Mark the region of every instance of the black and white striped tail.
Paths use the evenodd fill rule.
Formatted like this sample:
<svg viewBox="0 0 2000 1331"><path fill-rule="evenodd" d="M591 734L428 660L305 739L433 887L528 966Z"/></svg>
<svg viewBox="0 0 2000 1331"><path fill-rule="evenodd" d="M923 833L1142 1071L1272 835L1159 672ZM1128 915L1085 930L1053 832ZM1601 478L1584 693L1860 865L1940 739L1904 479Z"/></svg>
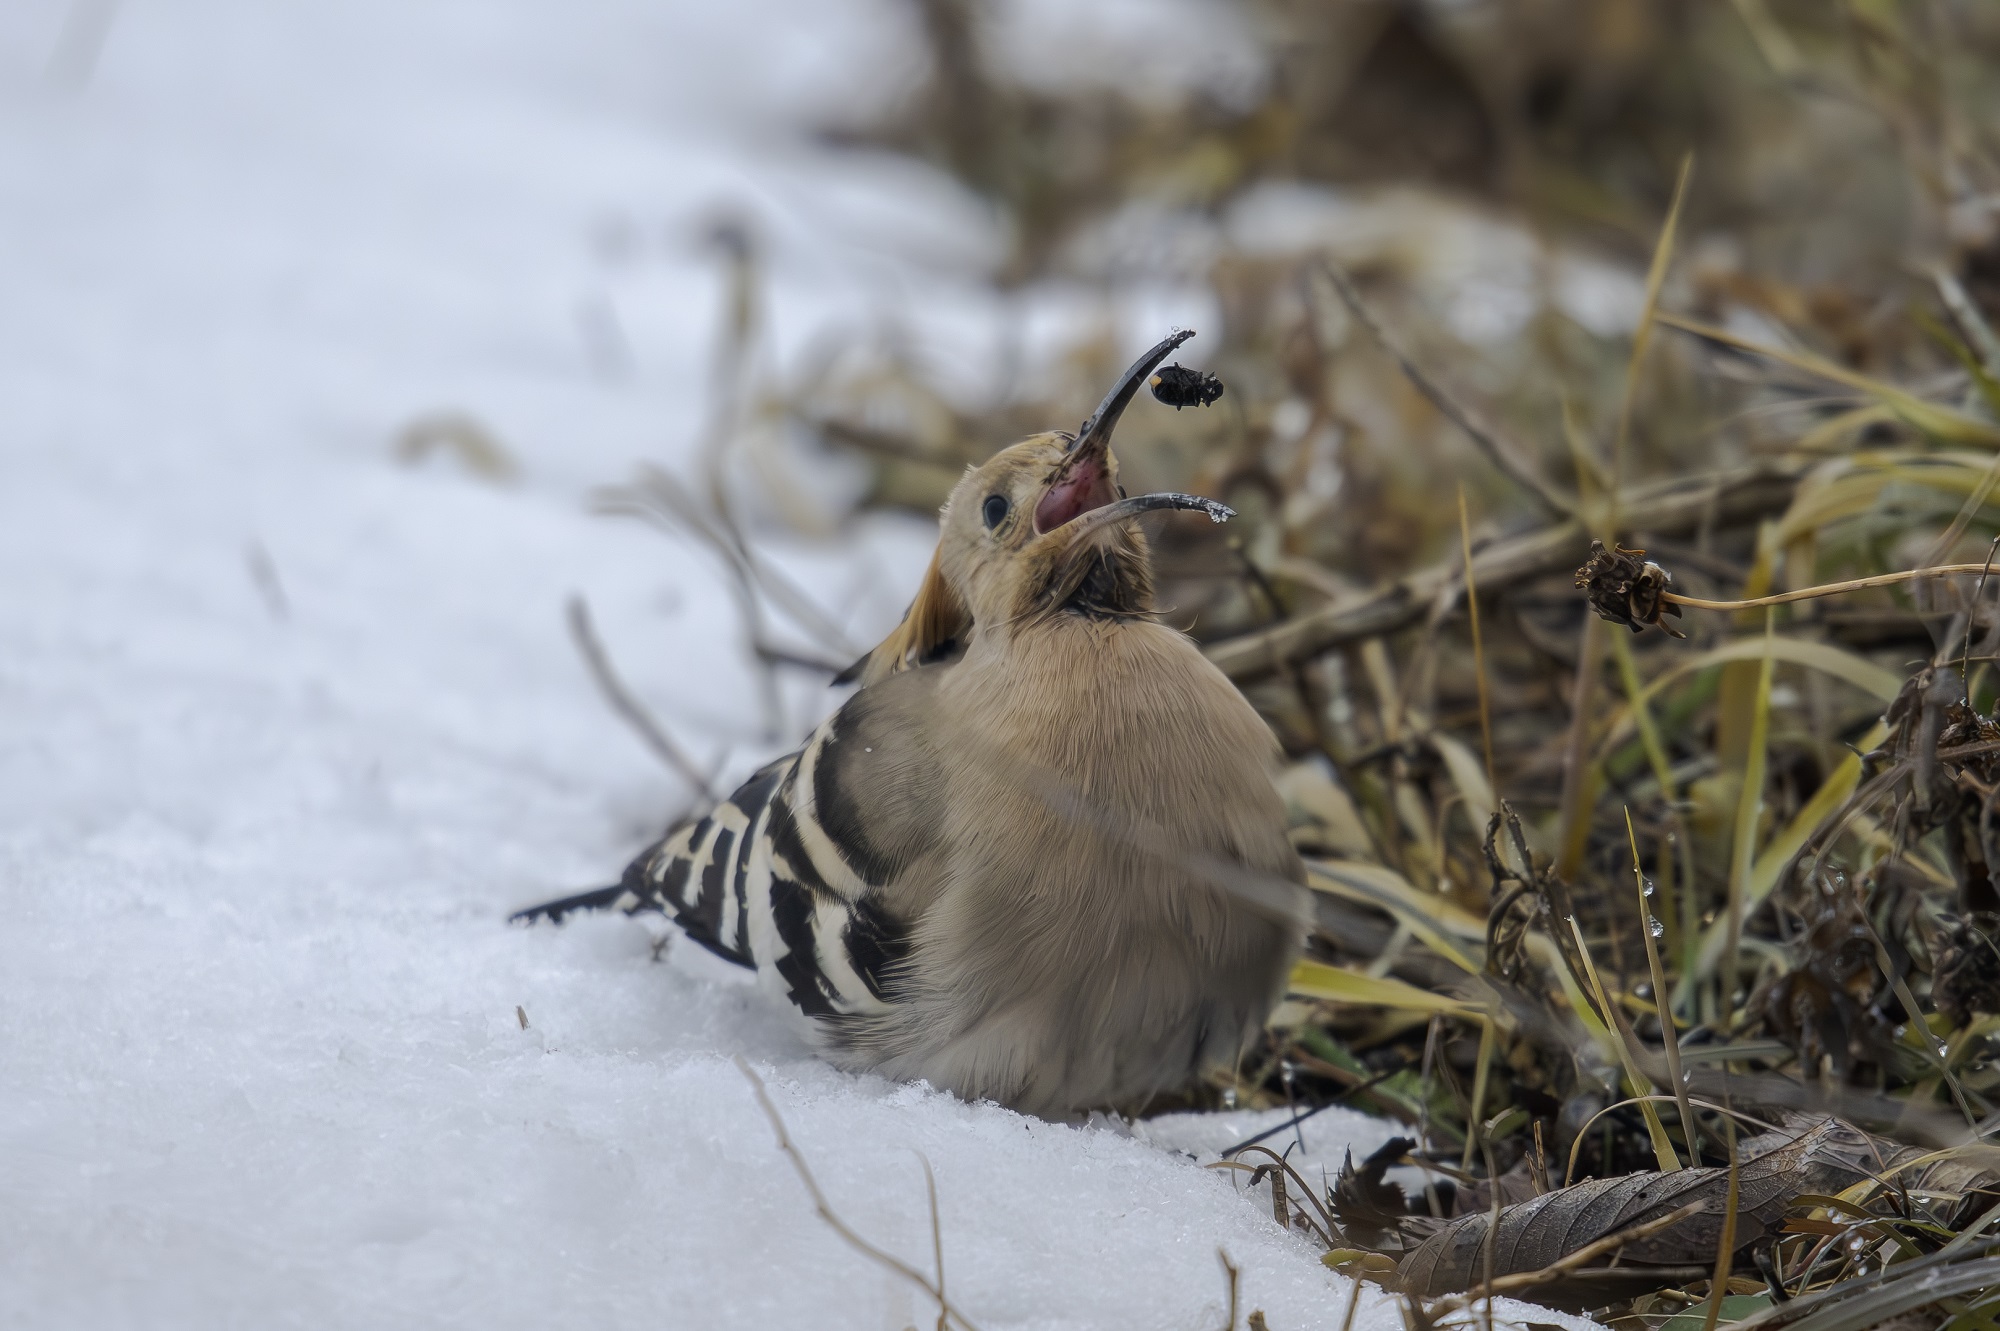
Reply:
<svg viewBox="0 0 2000 1331"><path fill-rule="evenodd" d="M622 883L529 907L508 916L509 923L534 923L543 920L559 924L568 914L621 908L627 892Z"/></svg>
<svg viewBox="0 0 2000 1331"><path fill-rule="evenodd" d="M693 940L727 960L774 975L792 1003L811 1018L830 1018L887 1011L895 970L907 951L904 930L887 916L818 820L818 760L834 734L831 723L803 750L768 765L706 815L679 826L631 864L619 884L529 908L510 917L517 921L560 920L571 912L610 909L632 914L656 911L666 914Z"/></svg>
<svg viewBox="0 0 2000 1331"><path fill-rule="evenodd" d="M656 911L669 915L683 932L709 950L736 964L754 968L757 963L748 938L746 902L755 844L749 832L765 818L765 809L796 759L795 755L766 766L708 814L680 825L628 866L619 884L527 908L509 917L515 922L560 921L567 913L616 909L630 915Z"/></svg>

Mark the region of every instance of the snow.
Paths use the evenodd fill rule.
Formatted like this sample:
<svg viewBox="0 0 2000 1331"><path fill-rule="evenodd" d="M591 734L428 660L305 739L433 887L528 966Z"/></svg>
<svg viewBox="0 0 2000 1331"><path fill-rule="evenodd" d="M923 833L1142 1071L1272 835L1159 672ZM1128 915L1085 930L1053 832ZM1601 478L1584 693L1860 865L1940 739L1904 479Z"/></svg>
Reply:
<svg viewBox="0 0 2000 1331"><path fill-rule="evenodd" d="M902 1326L935 1317L919 1296L843 1245L813 1213L732 1058L757 1068L834 1206L861 1234L929 1268L921 1153L935 1167L950 1295L983 1328L1220 1326L1223 1247L1275 1329L1337 1325L1348 1287L1224 1176L1193 1161L1271 1116L1070 1128L826 1068L739 978L684 947L654 965L646 932L624 919L524 931L503 926L509 908L607 879L689 796L603 708L564 634L563 600L583 591L626 674L689 747L738 775L808 727L833 699L799 680L767 734L722 576L694 547L588 512L586 493L646 460L684 465L699 431L718 280L699 236L725 210L751 218L770 249L771 355L781 364L827 330L894 314L929 337L941 362L971 365L996 335L969 273L997 244L979 208L905 165L819 155L792 132L802 116L892 92L911 55L894 7L865 0L662 6L630 0L275 3L263 0L16 0L0 14L0 734L0 1325L25 1327ZM843 613L857 642L891 623L926 553L923 525L878 520L824 549L770 537L773 556ZM445 457L401 467L391 442L414 417L469 412L510 450L521 477L495 485ZM1317 1160L1382 1140L1385 1124L1333 1111L1306 1127ZM1387 1303L1366 1297L1356 1326L1398 1325ZM67 20L69 51L53 77L43 67Z"/></svg>

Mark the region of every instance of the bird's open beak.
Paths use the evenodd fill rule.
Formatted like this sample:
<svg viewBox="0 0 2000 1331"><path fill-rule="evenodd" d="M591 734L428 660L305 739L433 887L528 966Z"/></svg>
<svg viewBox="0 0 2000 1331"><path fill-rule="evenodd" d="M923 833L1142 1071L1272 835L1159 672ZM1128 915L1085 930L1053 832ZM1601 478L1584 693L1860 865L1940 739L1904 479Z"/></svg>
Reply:
<svg viewBox="0 0 2000 1331"><path fill-rule="evenodd" d="M1105 528L1148 511L1165 510L1183 510L1203 512L1215 523L1224 523L1235 516L1234 510L1216 500L1174 492L1155 492L1116 500L1091 510L1077 520L1071 533L1071 547L1077 546Z"/></svg>
<svg viewBox="0 0 2000 1331"><path fill-rule="evenodd" d="M1195 334L1190 330L1176 330L1133 363L1105 397L1096 412L1084 422L1062 462L1057 467L1034 511L1034 527L1038 534L1055 530L1083 514L1103 510L1118 498L1110 477L1108 455L1111 435L1124 409L1161 362ZM1153 505L1157 507L1183 507L1187 505Z"/></svg>

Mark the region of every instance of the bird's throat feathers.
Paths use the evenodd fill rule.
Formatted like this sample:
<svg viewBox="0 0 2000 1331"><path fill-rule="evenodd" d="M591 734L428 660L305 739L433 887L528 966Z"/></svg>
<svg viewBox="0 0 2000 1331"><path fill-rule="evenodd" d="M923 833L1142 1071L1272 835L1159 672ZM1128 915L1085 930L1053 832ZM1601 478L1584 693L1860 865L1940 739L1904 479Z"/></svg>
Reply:
<svg viewBox="0 0 2000 1331"><path fill-rule="evenodd" d="M1063 543L1051 540L1049 550L1031 552L1023 562L1022 575L1011 590L1013 603L1003 618L1015 625L1065 613L1100 619L1151 617L1154 592L1149 552L1144 537L1129 524L1091 538Z"/></svg>
<svg viewBox="0 0 2000 1331"><path fill-rule="evenodd" d="M1154 612L1154 589L1149 548L1143 534L1130 522L1080 538L1066 527L1036 538L1029 547L997 562L976 588L960 588L944 569L942 548L931 564L903 621L888 638L846 676L871 685L897 670L952 659L968 647L976 631L1007 637L1056 615L1075 615L1094 620L1151 619Z"/></svg>

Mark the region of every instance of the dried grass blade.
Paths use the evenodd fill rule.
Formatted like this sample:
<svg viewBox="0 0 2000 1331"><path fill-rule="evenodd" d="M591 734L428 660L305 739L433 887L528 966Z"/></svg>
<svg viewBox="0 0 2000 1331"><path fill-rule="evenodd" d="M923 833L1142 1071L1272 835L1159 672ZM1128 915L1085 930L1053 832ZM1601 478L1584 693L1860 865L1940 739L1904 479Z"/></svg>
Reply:
<svg viewBox="0 0 2000 1331"><path fill-rule="evenodd" d="M1740 1167L1736 1146L1733 1120L1729 1120L1729 1161L1727 1183L1727 1198L1710 1294L1705 1315L1703 1331L1714 1331L1721 1312L1722 1302L1727 1292L1729 1275L1734 1263L1735 1237L1739 1195Z"/></svg>
<svg viewBox="0 0 2000 1331"><path fill-rule="evenodd" d="M1638 1103L1661 1172L1678 1171L1682 1166L1655 1108L1649 1099L1640 1099ZM1606 990L1591 957L1579 923L1573 918L1567 921L1574 934L1588 980L1605 1021L1614 1025L1617 1019ZM1635 1096L1645 1096L1652 1084L1622 1040L1613 1040L1626 1077Z"/></svg>
<svg viewBox="0 0 2000 1331"><path fill-rule="evenodd" d="M1363 1282L1358 1276L1351 1279L1350 1293L1341 1322L1340 1331L1352 1331L1358 1307Z"/></svg>
<svg viewBox="0 0 2000 1331"><path fill-rule="evenodd" d="M947 1301L945 1267L942 1246L941 1222L934 1171L928 1158L922 1151L915 1151L924 1169L930 1223L932 1232L939 1312L935 1331L946 1331L950 1308Z"/></svg>
<svg viewBox="0 0 2000 1331"><path fill-rule="evenodd" d="M1598 793L1602 786L1601 765L1590 754L1590 727L1592 696L1601 664L1605 638L1604 621L1593 615L1586 616L1579 642L1576 671L1570 700L1571 724L1564 751L1563 779L1558 812L1556 874L1573 880L1583 859Z"/></svg>
<svg viewBox="0 0 2000 1331"><path fill-rule="evenodd" d="M1721 960L1727 979L1721 995L1721 1010L1727 1013L1733 1006L1737 984L1736 953L1746 912L1750 876L1755 860L1757 824L1763 809L1763 788L1767 763L1770 699L1775 661L1768 648L1774 640L1774 611L1766 610L1765 651L1761 661L1751 711L1749 738L1735 824L1727 902L1727 927Z"/></svg>
<svg viewBox="0 0 2000 1331"><path fill-rule="evenodd" d="M1843 411L1819 423L1793 443L1792 447L1801 452L1819 452L1831 450L1837 442L1848 436L1857 436L1872 426L1887 424L1899 419L1893 411L1879 403Z"/></svg>
<svg viewBox="0 0 2000 1331"><path fill-rule="evenodd" d="M1668 592L1662 595L1668 604L1715 611L1739 612L1824 598L1862 590L1902 585L1920 580L1958 575L1984 574L1990 570L1986 563L1920 566L1877 575L1812 586L1782 593L1730 600L1699 598Z"/></svg>
<svg viewBox="0 0 2000 1331"><path fill-rule="evenodd" d="M2000 482L2000 453L1996 455L1981 477L1978 485L1967 496L1949 527L1928 547L1919 563L1925 566L1936 565L1945 559Z"/></svg>
<svg viewBox="0 0 2000 1331"><path fill-rule="evenodd" d="M1642 684L1638 675L1636 662L1627 635L1611 635L1613 652L1628 699L1627 708L1630 718L1634 721L1663 798L1671 805L1677 795L1671 769L1660 735L1648 705L1648 692Z"/></svg>
<svg viewBox="0 0 2000 1331"><path fill-rule="evenodd" d="M1480 1136L1479 1126L1482 1121L1483 1107L1489 1079L1489 1067L1494 1050L1495 1038L1495 1026L1491 1017L1482 1018L1474 1081L1468 1112L1466 1143L1460 1170L1470 1172L1474 1150ZM1495 1187L1495 1205L1498 1206L1498 1191Z"/></svg>
<svg viewBox="0 0 2000 1331"><path fill-rule="evenodd" d="M1569 1006L1587 1032L1608 1058L1616 1056L1616 1037L1599 1018L1593 1000L1586 996L1584 989L1565 961L1562 949L1545 934L1531 933L1528 938L1529 951L1542 968L1555 976Z"/></svg>
<svg viewBox="0 0 2000 1331"><path fill-rule="evenodd" d="M2000 340L1956 276L1946 267L1939 265L1932 268L1932 278L1941 300L1977 356L1978 365L1984 370L1989 381L2000 376Z"/></svg>
<svg viewBox="0 0 2000 1331"><path fill-rule="evenodd" d="M1789 823L1764 846L1751 867L1745 894L1745 909L1754 910L1774 890L1793 859L1847 801L1859 786L1862 769L1861 753L1871 752L1886 740L1889 727L1878 722L1856 746L1857 750L1840 763L1808 801L1798 809ZM1715 965L1727 943L1727 920L1715 923L1702 936L1697 969L1705 972Z"/></svg>
<svg viewBox="0 0 2000 1331"><path fill-rule="evenodd" d="M1628 807L1626 811L1626 823L1634 867L1634 875L1644 946L1653 988L1655 1008L1660 1026L1672 1093L1678 1108L1689 1160L1698 1163L1700 1158L1695 1122L1681 1066L1678 1036L1669 1003L1666 980L1653 930L1654 920L1648 896L1634 828Z"/></svg>
<svg viewBox="0 0 2000 1331"><path fill-rule="evenodd" d="M2000 444L2000 428L1925 400L1882 381L1873 379L1814 354L1767 346L1709 324L1664 312L1655 314L1656 321L1690 334L1771 359L1813 376L1841 384L1871 396L1919 431L1947 441L1992 447Z"/></svg>
<svg viewBox="0 0 2000 1331"><path fill-rule="evenodd" d="M1481 963L1445 931L1468 940L1485 941L1485 923L1442 898L1422 892L1387 867L1350 862L1308 862L1308 886L1315 890L1364 902L1387 911L1434 952L1471 974L1479 973Z"/></svg>
<svg viewBox="0 0 2000 1331"><path fill-rule="evenodd" d="M1628 363L1612 454L1612 493L1614 501L1624 477L1624 462L1642 362L1650 346L1659 297L1672 259L1679 221L1693 170L1694 159L1691 151L1683 158L1671 203L1651 260L1643 304ZM1618 516L1614 511L1611 522L1616 525Z"/></svg>
<svg viewBox="0 0 2000 1331"><path fill-rule="evenodd" d="M1463 744L1441 732L1434 732L1426 738L1444 761L1448 773L1465 803L1469 820L1475 830L1483 830L1498 806L1497 793L1490 782L1490 768L1482 768L1480 761Z"/></svg>
<svg viewBox="0 0 2000 1331"><path fill-rule="evenodd" d="M1458 503L1464 564L1465 595L1473 648L1485 775L1489 793L1497 793L1489 686L1479 613L1468 512L1463 484L1458 487ZM1493 803L1489 799L1485 816L1476 817L1481 826L1490 815Z"/></svg>
<svg viewBox="0 0 2000 1331"><path fill-rule="evenodd" d="M1718 664L1762 660L1767 654L1777 662L1798 665L1824 673L1859 688L1885 703L1893 702L1902 689L1903 678L1855 654L1829 644L1778 635L1767 643L1760 637L1742 637L1677 661L1648 682L1639 692L1635 701L1647 705L1678 681ZM1629 707L1615 713L1597 755L1600 763L1629 738L1637 727L1637 714Z"/></svg>
<svg viewBox="0 0 2000 1331"><path fill-rule="evenodd" d="M1940 1269L1919 1265L1937 1257L1943 1254L1864 1275L1785 1304L1780 1304L1731 1325L1737 1331L1755 1331L1766 1326L1783 1325L1794 1331L1868 1331L1915 1307L1989 1289L2000 1283L2000 1257L1986 1257ZM1810 1311L1800 1306L1814 1300Z"/></svg>
<svg viewBox="0 0 2000 1331"><path fill-rule="evenodd" d="M1295 964L1290 979L1290 992L1296 995L1345 1003L1458 1016L1481 1016L1483 1011L1475 1005L1448 995L1438 994L1389 977L1372 977L1321 962L1302 960Z"/></svg>

